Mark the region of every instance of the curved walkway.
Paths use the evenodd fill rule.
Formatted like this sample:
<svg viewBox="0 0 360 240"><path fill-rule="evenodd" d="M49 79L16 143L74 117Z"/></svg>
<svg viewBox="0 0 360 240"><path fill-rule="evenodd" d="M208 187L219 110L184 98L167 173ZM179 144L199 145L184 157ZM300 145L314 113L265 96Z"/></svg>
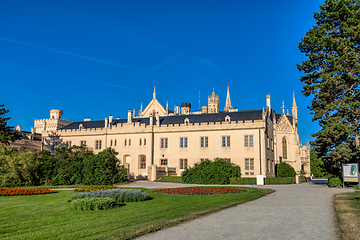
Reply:
<svg viewBox="0 0 360 240"><path fill-rule="evenodd" d="M325 185L323 180L314 180L313 182L296 185L278 185L262 186L266 188L276 189L276 192L254 201L231 208L197 219L141 237L140 239L160 240L175 239L251 239L324 239L328 240L337 239L332 204L332 198L334 194L353 190L349 189L329 188ZM187 186L183 184L150 182L140 181L121 186L132 187L157 188Z"/></svg>

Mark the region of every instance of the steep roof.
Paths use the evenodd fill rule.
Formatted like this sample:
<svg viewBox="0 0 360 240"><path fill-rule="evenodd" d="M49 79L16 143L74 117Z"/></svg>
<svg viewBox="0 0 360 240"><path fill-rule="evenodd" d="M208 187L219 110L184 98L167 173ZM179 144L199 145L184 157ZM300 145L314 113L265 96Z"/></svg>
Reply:
<svg viewBox="0 0 360 240"><path fill-rule="evenodd" d="M202 114L176 115L168 116L161 116L159 117L161 125L174 124L183 124L186 118L188 118L190 123L220 122L224 122L226 115L230 117L231 121L262 120L262 110L245 110L247 111L229 112L212 113ZM82 124L84 128L102 128L106 125L104 120L97 121L88 121L74 122L67 125L59 129L78 129L80 124ZM144 118L133 118L132 122L149 125L149 117ZM114 119L111 124L116 125L122 123L126 123L128 119ZM154 125L156 122L154 118Z"/></svg>

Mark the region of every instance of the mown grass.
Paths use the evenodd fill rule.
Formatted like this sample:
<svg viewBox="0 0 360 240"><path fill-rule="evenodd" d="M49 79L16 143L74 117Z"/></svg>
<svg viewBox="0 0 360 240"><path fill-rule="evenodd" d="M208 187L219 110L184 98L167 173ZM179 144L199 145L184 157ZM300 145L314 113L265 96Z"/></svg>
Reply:
<svg viewBox="0 0 360 240"><path fill-rule="evenodd" d="M259 198L272 192L274 190L251 188L241 188L247 191L237 194L201 196L190 196L168 195L157 194L153 190L141 189L149 194L154 199L141 202L130 202L123 206L101 211L87 211L71 210L69 200L75 191L64 190L54 194L26 196L0 197L0 239L51 239L55 238L70 239L77 239L81 238L94 239L130 239L193 219L197 217Z"/></svg>
<svg viewBox="0 0 360 240"><path fill-rule="evenodd" d="M360 192L352 192L350 193L344 193L335 195L334 200L334 205L336 220L338 227L338 233L339 239L346 240L356 240L360 239Z"/></svg>

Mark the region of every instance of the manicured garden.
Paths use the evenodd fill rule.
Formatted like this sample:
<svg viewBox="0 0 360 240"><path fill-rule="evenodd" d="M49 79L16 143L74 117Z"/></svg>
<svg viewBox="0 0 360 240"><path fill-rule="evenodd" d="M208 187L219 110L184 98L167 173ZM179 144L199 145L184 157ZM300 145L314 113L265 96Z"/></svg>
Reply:
<svg viewBox="0 0 360 240"><path fill-rule="evenodd" d="M250 201L256 199L272 192L273 190L266 189L246 188L233 188L238 189L240 193L227 194L195 195L184 195L160 194L153 190L141 189L141 191L148 195L149 199L143 201L133 202L123 202L116 207L109 209L96 211L71 209L71 200L74 194L81 194L81 192L66 190L60 190L55 194L49 194L26 196L0 196L0 220L1 226L0 239L21 239L64 238L68 239L89 238L95 239L104 238L130 239L139 236L211 213L226 208ZM119 189L101 190L102 191L115 191Z"/></svg>

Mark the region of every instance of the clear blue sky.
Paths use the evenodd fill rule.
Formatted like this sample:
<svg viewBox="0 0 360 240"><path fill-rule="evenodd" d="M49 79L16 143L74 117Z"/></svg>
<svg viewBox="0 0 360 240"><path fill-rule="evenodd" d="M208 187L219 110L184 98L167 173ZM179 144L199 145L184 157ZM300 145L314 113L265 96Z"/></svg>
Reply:
<svg viewBox="0 0 360 240"><path fill-rule="evenodd" d="M312 99L302 96L301 74L295 66L306 58L298 49L298 44L307 31L315 24L313 14L324 1L314 0L292 1L151 1L147 0L137 1L92 1L86 0L56 1L0 0L0 70L1 88L0 103L11 111L6 115L12 119L7 123L12 126L22 125L23 130L30 131L35 119L48 118L50 109L63 109L63 119L81 121L86 117L99 121L109 115L126 118L128 109L139 110L141 102L145 106L151 99L155 83L158 100L165 106L168 99L170 109L182 102L192 102L192 110L197 110L199 105L199 86L201 90L201 105L205 105L213 87L220 98L220 109L224 108L227 86L230 86L232 105L240 110L261 109L266 105L266 94L271 94L271 103L276 112L281 113L282 100L291 113L292 96L294 90L298 108L300 141L312 140L311 134L319 129L318 124L311 121L312 116L307 108Z"/></svg>

